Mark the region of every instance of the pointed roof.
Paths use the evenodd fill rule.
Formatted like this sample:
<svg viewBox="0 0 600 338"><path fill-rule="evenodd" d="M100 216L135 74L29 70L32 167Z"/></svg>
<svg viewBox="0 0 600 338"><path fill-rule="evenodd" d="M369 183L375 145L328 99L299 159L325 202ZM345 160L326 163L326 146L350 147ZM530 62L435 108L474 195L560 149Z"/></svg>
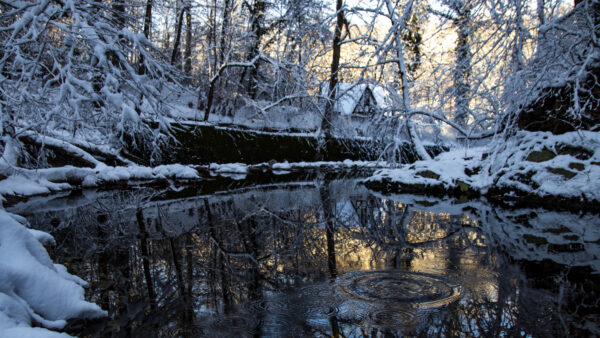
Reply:
<svg viewBox="0 0 600 338"><path fill-rule="evenodd" d="M380 108L384 108L387 101L386 98L386 91L382 86L362 83L361 84L351 83L338 83L336 96L337 100L334 105L334 112L339 113L342 115L351 115L355 113L357 106L361 101L365 95L371 95L371 98L374 102L376 107ZM328 83L323 86L322 94L326 96L328 92Z"/></svg>

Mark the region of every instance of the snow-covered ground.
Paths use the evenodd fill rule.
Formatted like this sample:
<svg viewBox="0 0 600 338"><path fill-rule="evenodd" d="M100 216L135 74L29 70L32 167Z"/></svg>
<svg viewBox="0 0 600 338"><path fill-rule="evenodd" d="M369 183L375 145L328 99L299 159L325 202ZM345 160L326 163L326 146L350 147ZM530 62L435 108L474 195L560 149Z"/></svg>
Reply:
<svg viewBox="0 0 600 338"><path fill-rule="evenodd" d="M105 311L95 304L84 301L84 288L86 282L81 279L68 273L65 267L52 262L42 243L53 244L55 239L46 233L25 228L25 219L0 209L0 278L0 337L67 337L68 335L52 331L50 329L62 329L66 324L66 320L72 318L98 318L106 315Z"/></svg>
<svg viewBox="0 0 600 338"><path fill-rule="evenodd" d="M473 190L485 194L491 189L500 189L513 194L530 194L542 197L556 197L579 198L583 200L600 202L600 136L597 132L580 131L557 135L545 132L519 132L508 140L492 142L492 146L456 149L443 153L430 161L420 161L394 169L382 169L366 180L367 184L372 183L383 183L417 189L441 188L445 190Z"/></svg>

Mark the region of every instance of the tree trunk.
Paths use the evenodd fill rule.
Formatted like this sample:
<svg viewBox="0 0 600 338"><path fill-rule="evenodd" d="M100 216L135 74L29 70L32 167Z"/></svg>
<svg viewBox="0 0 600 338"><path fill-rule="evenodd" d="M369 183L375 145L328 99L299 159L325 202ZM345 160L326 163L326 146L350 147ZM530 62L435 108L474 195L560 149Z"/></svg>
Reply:
<svg viewBox="0 0 600 338"><path fill-rule="evenodd" d="M150 39L151 26L152 20L152 12L153 0L147 0L146 5L145 11L144 24L143 33L146 39Z"/></svg>
<svg viewBox="0 0 600 338"><path fill-rule="evenodd" d="M545 18L545 0L537 0L537 13L539 24L540 26L545 24L546 19Z"/></svg>
<svg viewBox="0 0 600 338"><path fill-rule="evenodd" d="M143 34L146 39L150 40L151 25L152 19L152 12L153 0L147 0L146 5L144 19ZM139 60L139 64L138 73L143 76L146 72L146 68L144 64L144 58L143 54L140 54ZM140 99L140 105L142 100Z"/></svg>
<svg viewBox="0 0 600 338"><path fill-rule="evenodd" d="M218 52L214 58L215 64L213 68L213 72L222 72L220 70L225 58L225 54L228 46L226 46L227 40L227 33L231 18L231 0L224 0L223 15L218 48ZM216 74L216 76L210 83L206 97L204 121L208 121L213 105L215 92L221 81L220 74ZM201 96L198 99L198 107L200 107L201 101Z"/></svg>
<svg viewBox="0 0 600 338"><path fill-rule="evenodd" d="M209 66L208 70L209 74L217 69L218 64L217 55L218 53L215 49L217 37L216 34L216 24L217 26L216 14L218 6L218 0L213 0L211 5L209 6L210 10L208 15L207 24L207 31L206 35L207 43L209 47L208 56L209 60L208 62Z"/></svg>
<svg viewBox="0 0 600 338"><path fill-rule="evenodd" d="M185 63L184 70L187 76L191 75L192 66L192 62L191 58L192 52L192 24L191 9L191 5L188 1L186 8L186 40Z"/></svg>
<svg viewBox="0 0 600 338"><path fill-rule="evenodd" d="M335 280L338 276L336 260L335 241L335 216L332 210L329 186L329 182L326 178L323 183L319 187L319 194L323 210L323 215L325 219L326 235L326 245L328 261L328 268L331 280Z"/></svg>
<svg viewBox="0 0 600 338"><path fill-rule="evenodd" d="M204 118L203 116L203 121L208 121L210 113L211 113L214 96L215 87L217 80L210 82L209 88L206 100L205 111Z"/></svg>
<svg viewBox="0 0 600 338"><path fill-rule="evenodd" d="M342 9L343 5L343 0L336 0L336 10L337 14L333 40L333 48L330 78L324 118L322 124L322 128L324 132L326 140L331 138L331 131L332 127L331 122L334 113L333 111L336 98L336 88L338 84L338 75L341 52L341 37L343 26L345 20L344 13Z"/></svg>
<svg viewBox="0 0 600 338"><path fill-rule="evenodd" d="M123 0L119 0L112 2L112 4L113 16L116 23L119 28L124 28L126 22L125 7Z"/></svg>
<svg viewBox="0 0 600 338"><path fill-rule="evenodd" d="M456 113L454 119L457 124L464 128L468 122L469 114L469 95L470 89L469 80L471 73L471 54L470 50L471 26L471 7L470 0L463 0L457 4L456 12L457 10L458 17L454 22L457 28L458 35L455 49L456 53L456 62L454 76L455 98Z"/></svg>
<svg viewBox="0 0 600 338"><path fill-rule="evenodd" d="M175 65L176 62L178 58L180 51L180 45L182 29L183 19L185 9L186 8L182 7L181 8L178 15L176 25L176 32L173 49L171 57L171 65Z"/></svg>
<svg viewBox="0 0 600 338"><path fill-rule="evenodd" d="M218 62L220 63L224 60L225 52L227 49L226 43L227 39L227 28L230 27L231 9L231 0L224 0L223 16L221 29L220 36L219 46Z"/></svg>
<svg viewBox="0 0 600 338"><path fill-rule="evenodd" d="M252 7L250 9L251 42L247 59L249 61L254 59L260 52L260 42L265 31L263 27L266 7L266 2L262 0L255 0ZM259 63L257 62L254 66L250 68L250 72L247 87L247 94L253 99L255 99L258 92L258 81Z"/></svg>
<svg viewBox="0 0 600 338"><path fill-rule="evenodd" d="M140 243L140 247L142 254L142 258L143 270L147 288L148 296L153 307L155 306L156 296L149 262L150 254L148 247L148 235L144 220L143 211L139 206L136 212L136 219L138 224L138 228L141 235Z"/></svg>
<svg viewBox="0 0 600 338"><path fill-rule="evenodd" d="M514 0L515 12L515 32L514 36L512 62L513 63L512 70L514 74L520 71L524 68L523 45L527 34L527 30L524 26L523 15L523 10L524 2L521 0Z"/></svg>
<svg viewBox="0 0 600 338"><path fill-rule="evenodd" d="M170 43L169 22L169 16L170 10L168 6L167 6L165 15L164 16L163 40L162 42L163 46L163 50L166 54L168 50L170 47Z"/></svg>
<svg viewBox="0 0 600 338"><path fill-rule="evenodd" d="M391 0L387 0L386 3L389 14L392 21L392 25L396 27L396 31L394 32L396 59L398 70L398 75L401 80L403 108L409 110L411 106L409 92L409 87L408 72L405 61L404 51L402 38L403 34L406 29L406 21L410 16L411 10L412 12L413 1L411 0L406 4L404 12L401 18L397 18Z"/></svg>

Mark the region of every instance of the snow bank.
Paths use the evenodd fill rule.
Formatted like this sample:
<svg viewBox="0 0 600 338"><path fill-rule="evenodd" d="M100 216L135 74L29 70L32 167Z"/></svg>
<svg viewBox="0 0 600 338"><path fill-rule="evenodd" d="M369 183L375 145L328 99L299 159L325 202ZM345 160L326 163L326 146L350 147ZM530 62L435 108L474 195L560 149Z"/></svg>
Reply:
<svg viewBox="0 0 600 338"><path fill-rule="evenodd" d="M68 273L63 265L53 264L40 240L47 242L53 241L50 235L27 229L14 218L4 210L0 210L0 337L63 337L68 336L47 330L50 329L62 329L66 324L66 320L72 318L98 318L106 315L105 311L95 304L84 301L84 288L86 284L83 280ZM32 324L41 327L31 328Z"/></svg>
<svg viewBox="0 0 600 338"><path fill-rule="evenodd" d="M424 189L439 188L446 190L474 190L485 194L491 189L499 189L510 192L536 195L542 197L553 196L557 197L578 198L589 201L600 201L600 133L581 131L559 135L543 132L520 132L510 139L491 147L482 147L467 149L459 149L443 153L434 159L426 161L420 161L394 169L384 169L376 171L365 183L377 185L383 183L395 185L399 187L408 187Z"/></svg>
<svg viewBox="0 0 600 338"><path fill-rule="evenodd" d="M69 166L34 170L23 170L1 181L0 182L0 194L4 195L23 196L29 196L71 189L73 185L63 182L80 182L83 187L95 187L105 183L111 182L137 180L174 179L196 179L200 178L198 172L192 167L179 164L173 164L171 165L161 165L153 168L134 165L123 167L101 166L94 168L81 168Z"/></svg>
<svg viewBox="0 0 600 338"><path fill-rule="evenodd" d="M154 168L151 175L161 175L167 178L190 179L195 179L199 178L198 172L194 168L187 166L179 164L173 164L169 165L161 165Z"/></svg>
<svg viewBox="0 0 600 338"><path fill-rule="evenodd" d="M600 133L585 131L580 131L558 135L554 135L548 132L521 132L500 147L483 163L484 173L489 172L498 187L520 190L542 196L551 196L582 197L588 200L600 201Z"/></svg>
<svg viewBox="0 0 600 338"><path fill-rule="evenodd" d="M53 191L59 191L71 187L67 184L63 184L53 183L44 178L31 179L21 176L14 175L0 181L0 194L5 195L17 195L26 196L49 193Z"/></svg>
<svg viewBox="0 0 600 338"><path fill-rule="evenodd" d="M282 169L289 170L287 169L319 168L324 167L347 168L359 167L368 168L385 168L391 166L387 162L381 161L356 161L347 159L341 162L329 161L303 162L294 162L290 163L286 162L273 164L272 169Z"/></svg>
<svg viewBox="0 0 600 338"><path fill-rule="evenodd" d="M211 163L209 167L209 168L211 172L220 173L245 174L249 173L248 172L248 165L241 163L235 163L221 164Z"/></svg>
<svg viewBox="0 0 600 338"><path fill-rule="evenodd" d="M377 171L369 178L364 181L369 182L384 182L382 181L410 186L416 186L424 188L441 186L442 188L450 190L458 187L461 182L466 183L473 187L484 188L487 181L482 177L472 178L468 176L465 169L475 167L480 163L480 159L485 148L474 148L466 150L464 149L452 150L441 154L433 160L419 161L393 169L382 169Z"/></svg>

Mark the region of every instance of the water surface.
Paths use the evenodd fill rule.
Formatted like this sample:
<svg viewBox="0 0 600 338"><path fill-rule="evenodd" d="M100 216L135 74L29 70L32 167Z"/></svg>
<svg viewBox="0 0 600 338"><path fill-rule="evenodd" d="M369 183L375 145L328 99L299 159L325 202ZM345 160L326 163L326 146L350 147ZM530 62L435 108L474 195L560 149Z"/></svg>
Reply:
<svg viewBox="0 0 600 338"><path fill-rule="evenodd" d="M178 193L171 190L139 189L135 191L88 191L33 199L10 209L28 217L33 227L53 233L58 243L51 253L55 261L66 265L71 272L90 282L86 297L109 311L109 318L99 322L72 321L68 332L84 336L146 337L243 336L320 336L324 337L389 336L572 336L600 334L598 301L600 289L600 220L598 215L527 209L506 210L493 207L484 201L407 195L387 196L371 192L352 179L319 180L239 186L208 193L199 186L187 187Z"/></svg>

